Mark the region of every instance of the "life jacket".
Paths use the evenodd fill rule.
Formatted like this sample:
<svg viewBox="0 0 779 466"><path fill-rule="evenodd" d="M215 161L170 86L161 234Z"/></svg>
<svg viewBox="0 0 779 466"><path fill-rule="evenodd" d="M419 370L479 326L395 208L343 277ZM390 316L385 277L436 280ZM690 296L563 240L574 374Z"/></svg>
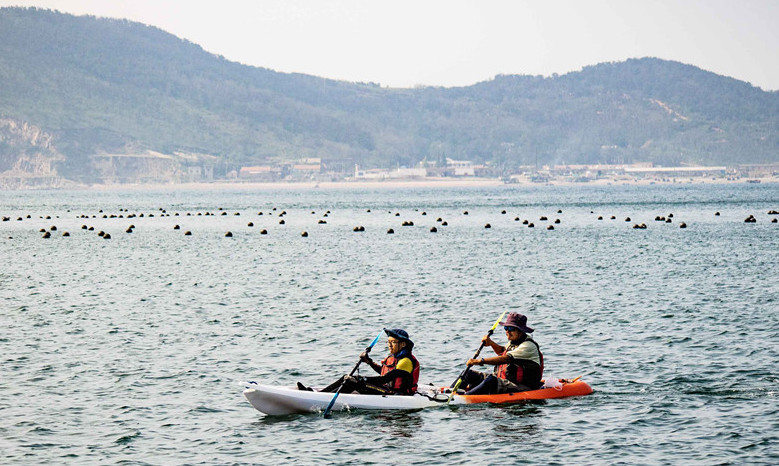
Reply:
<svg viewBox="0 0 779 466"><path fill-rule="evenodd" d="M526 336L520 344L525 341L529 341L535 345L539 355L540 365L533 361L524 359L516 360L512 358L508 363L497 366L495 375L500 378L506 379L514 383L524 385L533 389L537 388L540 384L544 367L544 360L538 344L532 339ZM508 352L508 346L501 355L505 356Z"/></svg>
<svg viewBox="0 0 779 466"><path fill-rule="evenodd" d="M389 387L396 391L397 393L408 394L414 394L417 389L420 370L420 365L416 358L410 353L401 352L397 355L391 355L383 360L380 374L383 376L396 369L399 362L403 359L407 358L412 361L413 368L411 374L411 386L401 392L400 392L403 382L403 377L397 377L389 383Z"/></svg>

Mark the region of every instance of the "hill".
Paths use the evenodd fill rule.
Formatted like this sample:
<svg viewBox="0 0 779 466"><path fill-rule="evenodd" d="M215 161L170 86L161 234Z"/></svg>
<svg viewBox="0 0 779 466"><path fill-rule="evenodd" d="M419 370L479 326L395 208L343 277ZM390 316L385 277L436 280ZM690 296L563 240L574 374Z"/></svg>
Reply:
<svg viewBox="0 0 779 466"><path fill-rule="evenodd" d="M504 75L469 87L449 88L386 89L371 83L350 83L236 64L154 27L128 21L69 15L41 9L1 8L0 13L0 174L21 179L58 177L84 182L103 180L175 180L205 168L218 178L239 167L314 157L345 160L366 167L412 166L422 160L467 159L509 172L519 166L555 163L606 163L648 161L668 166L683 164L724 165L779 162L779 95L689 65L652 58L600 64L561 76L548 77Z"/></svg>

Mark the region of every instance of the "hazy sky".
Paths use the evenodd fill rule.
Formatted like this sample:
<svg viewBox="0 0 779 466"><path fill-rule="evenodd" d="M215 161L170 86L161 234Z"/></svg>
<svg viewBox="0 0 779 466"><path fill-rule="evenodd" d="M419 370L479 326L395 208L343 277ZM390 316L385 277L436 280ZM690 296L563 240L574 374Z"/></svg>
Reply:
<svg viewBox="0 0 779 466"><path fill-rule="evenodd" d="M374 82L393 87L424 85L459 86L490 79L497 74L559 75L593 64L650 56L688 63L713 72L743 80L767 90L779 90L779 0L333 0L0 0L0 6L36 6L71 13L129 19L155 26L202 46L208 51L245 64L348 81Z"/></svg>

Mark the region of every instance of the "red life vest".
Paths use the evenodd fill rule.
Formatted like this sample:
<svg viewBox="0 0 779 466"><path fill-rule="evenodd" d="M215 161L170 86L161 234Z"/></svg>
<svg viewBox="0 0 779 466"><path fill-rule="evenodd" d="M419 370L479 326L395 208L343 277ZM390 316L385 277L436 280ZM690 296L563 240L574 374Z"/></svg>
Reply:
<svg viewBox="0 0 779 466"><path fill-rule="evenodd" d="M411 373L412 381L412 386L403 392L405 394L411 394L416 393L420 371L420 365L416 358L412 354L408 354L398 358L393 355L389 356L382 361L382 366L380 374L383 376L396 369L398 362L403 359L408 358L412 361L413 368ZM396 391L401 389L403 380L402 376L394 379L391 383L391 388Z"/></svg>
<svg viewBox="0 0 779 466"><path fill-rule="evenodd" d="M524 385L528 387L535 388L539 384L542 377L544 366L544 360L538 344L529 338L523 341L530 341L535 345L538 351L540 363L540 367L534 361L526 360L517 360L511 359L509 363L497 366L495 375L500 378L506 379L512 382ZM501 355L504 356L508 354L508 346Z"/></svg>

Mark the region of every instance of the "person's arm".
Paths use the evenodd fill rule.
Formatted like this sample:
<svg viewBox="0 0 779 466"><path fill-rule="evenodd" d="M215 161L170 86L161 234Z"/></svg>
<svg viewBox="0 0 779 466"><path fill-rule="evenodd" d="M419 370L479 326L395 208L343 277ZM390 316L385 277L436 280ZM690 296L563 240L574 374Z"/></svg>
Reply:
<svg viewBox="0 0 779 466"><path fill-rule="evenodd" d="M489 335L485 335L482 339L482 341L485 345L489 345L497 355L501 355L505 350L505 347L498 344L492 340L491 339Z"/></svg>
<svg viewBox="0 0 779 466"><path fill-rule="evenodd" d="M360 356L362 361L366 363L377 373L381 373L381 368L382 368L381 364L374 362L364 351Z"/></svg>
<svg viewBox="0 0 779 466"><path fill-rule="evenodd" d="M511 358L507 355L505 356L499 356L488 358L468 359L467 365L471 366L476 365L500 365L508 363Z"/></svg>

